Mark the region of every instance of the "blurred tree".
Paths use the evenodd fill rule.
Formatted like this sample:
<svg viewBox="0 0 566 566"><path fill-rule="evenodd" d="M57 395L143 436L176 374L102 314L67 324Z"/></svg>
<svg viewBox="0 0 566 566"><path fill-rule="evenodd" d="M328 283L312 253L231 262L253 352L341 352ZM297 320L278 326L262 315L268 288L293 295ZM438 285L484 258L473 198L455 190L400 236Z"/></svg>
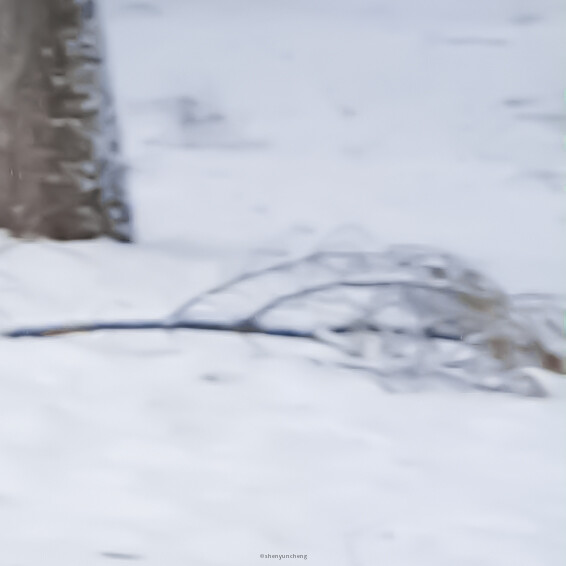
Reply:
<svg viewBox="0 0 566 566"><path fill-rule="evenodd" d="M64 240L92 238L105 235L123 241L131 241L130 211L124 186L124 172L118 157L119 149L112 101L108 86L94 0L0 0L0 226L21 237L45 237Z"/></svg>

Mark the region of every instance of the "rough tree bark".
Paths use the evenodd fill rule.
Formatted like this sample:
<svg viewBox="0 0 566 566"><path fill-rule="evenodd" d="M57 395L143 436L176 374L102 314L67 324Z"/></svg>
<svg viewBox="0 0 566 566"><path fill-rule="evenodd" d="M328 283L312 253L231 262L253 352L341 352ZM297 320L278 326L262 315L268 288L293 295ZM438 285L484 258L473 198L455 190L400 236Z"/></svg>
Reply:
<svg viewBox="0 0 566 566"><path fill-rule="evenodd" d="M94 0L0 0L0 226L20 237L45 237L64 240L85 239L106 235L123 241L131 241L130 212L124 187L123 169L118 158L119 147L112 102L105 73L99 28Z"/></svg>

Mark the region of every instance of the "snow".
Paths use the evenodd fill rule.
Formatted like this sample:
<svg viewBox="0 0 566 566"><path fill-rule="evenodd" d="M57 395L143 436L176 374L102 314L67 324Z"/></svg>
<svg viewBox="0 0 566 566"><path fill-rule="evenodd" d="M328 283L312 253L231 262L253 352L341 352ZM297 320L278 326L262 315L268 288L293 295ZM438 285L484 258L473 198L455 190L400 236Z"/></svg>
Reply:
<svg viewBox="0 0 566 566"><path fill-rule="evenodd" d="M479 263L511 291L563 290L560 238L564 223L560 170L562 143L560 135L562 76L555 71L564 62L556 46L559 39L558 7L484 2L472 9L462 1L435 1L436 10L424 17L416 2L337 1L323 7L320 2L189 2L161 1L158 15L150 17L126 2L109 3L112 54L128 148L133 161L140 238L145 242L202 241L219 245L253 246L292 227L316 239L341 224L363 225L381 241L427 243L450 248ZM185 96L201 105L201 116L213 114L224 117L224 122L199 122L200 145L192 122L183 128L168 105ZM512 19L530 10L541 14L541 22L519 26ZM167 222L154 222L157 208L166 208ZM174 209L161 198L165 189L170 201L188 203ZM486 37L502 41L493 45L481 43Z"/></svg>
<svg viewBox="0 0 566 566"><path fill-rule="evenodd" d="M104 551L140 555L144 564L261 564L259 553L306 553L313 564L348 564L499 565L511 560L518 565L559 564L564 552L563 537L564 505L563 397L539 402L472 394L460 397L446 394L385 395L363 376L308 365L299 359L254 355L231 337L149 334L92 335L52 341L1 343L2 360L11 370L3 379L1 444L2 526L0 533L3 564L104 564Z"/></svg>
<svg viewBox="0 0 566 566"><path fill-rule="evenodd" d="M0 326L11 326L117 318L132 319L165 316L191 296L239 272L256 259L309 249L338 227L360 227L375 244L434 244L465 257L511 292L562 292L564 268L560 244L565 222L561 186L562 52L558 47L564 19L556 0L433 0L267 0L103 0L111 60L136 216L138 244L129 246L103 241L74 243L18 242L0 235ZM150 565L246 566L274 561L259 554L307 554L307 562L328 566L504 566L559 566L566 554L563 535L566 519L564 403L566 388L562 378L540 371L537 375L551 394L545 399L446 391L386 395L366 374L332 367L327 349L280 339L250 339L193 332L160 333L147 330L0 342L0 565L88 566L129 560Z"/></svg>

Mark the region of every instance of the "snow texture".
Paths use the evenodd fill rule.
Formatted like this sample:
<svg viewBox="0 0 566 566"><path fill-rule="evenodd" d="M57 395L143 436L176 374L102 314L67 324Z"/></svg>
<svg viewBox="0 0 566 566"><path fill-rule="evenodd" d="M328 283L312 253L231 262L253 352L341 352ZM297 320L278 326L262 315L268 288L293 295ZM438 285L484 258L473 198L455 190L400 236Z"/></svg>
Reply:
<svg viewBox="0 0 566 566"><path fill-rule="evenodd" d="M530 294L563 292L561 241L564 230L561 157L563 50L558 49L565 18L556 0L432 0L106 0L102 2L140 242L131 247L109 242L19 242L0 235L0 315L3 327L103 319L154 318L172 312L187 299L246 270L309 252L337 227L369 234L376 247L414 243L446 249L476 266L503 289L519 294L526 313ZM300 561L323 566L560 566L566 554L565 414L566 386L561 376L531 369L550 394L544 399L442 389L399 395L384 393L366 373L340 366L325 346L283 339L148 331L0 341L0 566L95 566L128 562L154 566L243 566ZM261 554L306 554L308 559L260 559ZM391 312L387 320L394 327L400 320Z"/></svg>

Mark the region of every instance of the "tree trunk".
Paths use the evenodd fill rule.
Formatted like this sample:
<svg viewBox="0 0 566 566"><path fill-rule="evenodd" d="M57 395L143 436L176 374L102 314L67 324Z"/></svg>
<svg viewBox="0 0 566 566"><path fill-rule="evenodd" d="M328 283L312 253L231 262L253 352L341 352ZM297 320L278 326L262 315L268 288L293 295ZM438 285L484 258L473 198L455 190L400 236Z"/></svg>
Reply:
<svg viewBox="0 0 566 566"><path fill-rule="evenodd" d="M123 241L131 241L130 212L124 187L124 171L118 160L118 144L115 119L103 62L103 57L94 0L0 0L0 226L21 237L45 237L64 240L85 239L106 235Z"/></svg>

